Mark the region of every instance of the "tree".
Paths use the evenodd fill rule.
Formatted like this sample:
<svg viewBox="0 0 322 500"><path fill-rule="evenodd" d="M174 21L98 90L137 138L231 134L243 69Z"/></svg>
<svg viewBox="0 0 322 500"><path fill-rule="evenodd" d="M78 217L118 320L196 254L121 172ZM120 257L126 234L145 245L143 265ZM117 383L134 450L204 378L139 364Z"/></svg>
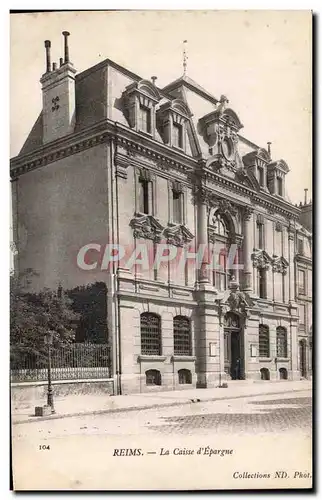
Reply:
<svg viewBox="0 0 322 500"><path fill-rule="evenodd" d="M70 345L75 340L75 332L78 321L78 314L73 311L71 299L60 291L54 292L46 288L38 293L29 291L32 278L35 273L29 269L19 276L12 273L10 283L10 342L11 366L18 368L24 360L28 359L30 364L41 364L46 358L46 351L45 336L52 333L53 345L53 350L61 347Z"/></svg>

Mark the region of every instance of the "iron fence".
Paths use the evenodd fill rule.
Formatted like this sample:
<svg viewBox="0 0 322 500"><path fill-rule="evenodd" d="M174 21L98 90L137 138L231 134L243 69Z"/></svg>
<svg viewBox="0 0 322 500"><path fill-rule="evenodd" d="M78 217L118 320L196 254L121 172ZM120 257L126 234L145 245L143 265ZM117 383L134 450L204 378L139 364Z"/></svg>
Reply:
<svg viewBox="0 0 322 500"><path fill-rule="evenodd" d="M110 347L106 344L91 344L84 343L80 344L72 344L64 348L53 349L51 355L51 370L52 380L101 379L110 378ZM16 359L11 361L11 382L46 381L48 376L48 362L46 353L32 354L27 353Z"/></svg>

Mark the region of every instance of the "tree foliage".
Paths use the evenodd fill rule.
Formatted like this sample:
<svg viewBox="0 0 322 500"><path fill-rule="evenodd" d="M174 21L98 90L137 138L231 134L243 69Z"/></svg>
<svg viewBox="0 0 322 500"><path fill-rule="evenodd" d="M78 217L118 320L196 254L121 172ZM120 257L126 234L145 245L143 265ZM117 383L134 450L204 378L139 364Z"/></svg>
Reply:
<svg viewBox="0 0 322 500"><path fill-rule="evenodd" d="M75 338L75 332L78 322L78 314L74 312L72 305L72 301L66 294L62 294L45 289L40 292L36 293L30 291L31 280L34 273L30 269L19 276L15 274L11 274L10 293L10 328L11 364L18 364L20 360L27 358L41 360L46 356L47 348L45 338L49 333L52 337L52 348L54 349L71 344Z"/></svg>

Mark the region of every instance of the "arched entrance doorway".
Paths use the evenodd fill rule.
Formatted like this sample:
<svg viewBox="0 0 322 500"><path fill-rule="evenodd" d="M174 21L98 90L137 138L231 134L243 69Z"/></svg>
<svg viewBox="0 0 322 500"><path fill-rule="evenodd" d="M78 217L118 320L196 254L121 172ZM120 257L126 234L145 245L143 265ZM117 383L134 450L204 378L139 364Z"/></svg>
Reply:
<svg viewBox="0 0 322 500"><path fill-rule="evenodd" d="M307 376L307 371L306 352L306 342L303 338L299 343L300 363L300 372L301 376L306 378Z"/></svg>
<svg viewBox="0 0 322 500"><path fill-rule="evenodd" d="M236 314L232 312L228 312L224 318L224 371L230 376L232 380L244 379L244 349L242 331L240 321L240 317Z"/></svg>

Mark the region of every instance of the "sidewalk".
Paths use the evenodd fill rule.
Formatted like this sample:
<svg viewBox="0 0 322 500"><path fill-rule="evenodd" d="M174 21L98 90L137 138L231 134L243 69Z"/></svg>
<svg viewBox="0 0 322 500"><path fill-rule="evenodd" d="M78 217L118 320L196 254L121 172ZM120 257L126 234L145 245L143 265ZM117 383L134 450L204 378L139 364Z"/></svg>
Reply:
<svg viewBox="0 0 322 500"><path fill-rule="evenodd" d="M30 404L12 403L12 424L32 422L40 420L49 420L66 417L135 410L149 409L159 407L166 407L201 402L265 395L286 393L311 390L313 382L306 380L299 381L260 381L256 382L246 381L230 381L227 388L195 389L116 396L96 395L71 395L65 398L55 399L55 414L47 417L34 417L35 406L45 404L45 401L34 402Z"/></svg>

